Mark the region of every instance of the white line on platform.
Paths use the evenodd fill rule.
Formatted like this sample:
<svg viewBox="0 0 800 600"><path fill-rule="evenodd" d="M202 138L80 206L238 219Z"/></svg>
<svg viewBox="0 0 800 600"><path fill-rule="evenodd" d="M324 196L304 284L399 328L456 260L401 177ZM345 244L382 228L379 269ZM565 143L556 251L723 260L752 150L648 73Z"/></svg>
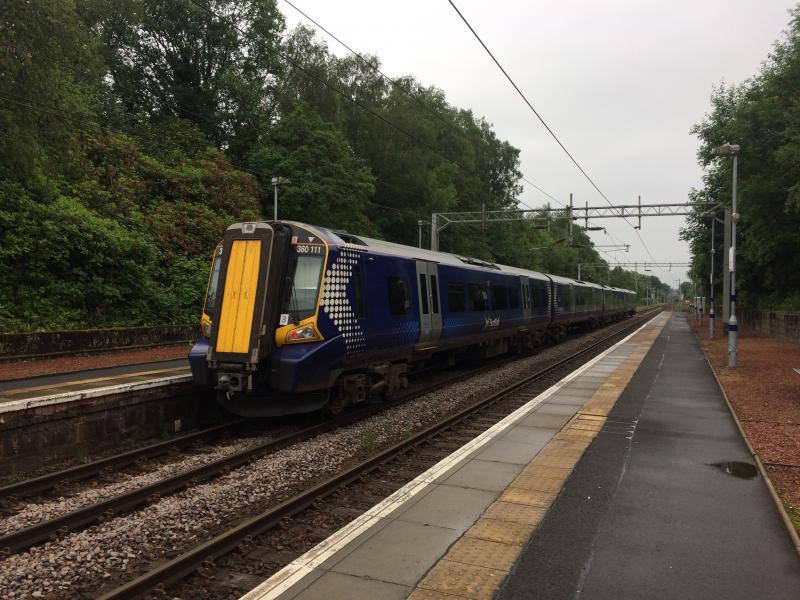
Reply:
<svg viewBox="0 0 800 600"><path fill-rule="evenodd" d="M465 459L529 413L571 381L600 361L661 315L657 315L630 334L549 388L460 448L351 522L287 565L261 584L243 596L238 600L274 600L348 544L408 500L421 492L446 472L452 469Z"/></svg>
<svg viewBox="0 0 800 600"><path fill-rule="evenodd" d="M151 379L145 381L101 387L73 392L68 392L38 397L0 402L0 414L4 413L15 412L36 408L72 402L98 397L145 390L168 385L191 382L192 375L177 375Z"/></svg>

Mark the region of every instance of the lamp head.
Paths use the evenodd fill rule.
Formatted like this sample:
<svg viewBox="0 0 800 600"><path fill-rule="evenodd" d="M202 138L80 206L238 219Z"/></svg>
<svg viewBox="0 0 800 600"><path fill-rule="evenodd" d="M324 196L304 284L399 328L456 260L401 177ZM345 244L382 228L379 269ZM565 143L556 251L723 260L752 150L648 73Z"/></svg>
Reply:
<svg viewBox="0 0 800 600"><path fill-rule="evenodd" d="M726 143L720 146L713 148L711 152L713 156L735 156L739 154L741 147L737 144L731 144L726 142Z"/></svg>

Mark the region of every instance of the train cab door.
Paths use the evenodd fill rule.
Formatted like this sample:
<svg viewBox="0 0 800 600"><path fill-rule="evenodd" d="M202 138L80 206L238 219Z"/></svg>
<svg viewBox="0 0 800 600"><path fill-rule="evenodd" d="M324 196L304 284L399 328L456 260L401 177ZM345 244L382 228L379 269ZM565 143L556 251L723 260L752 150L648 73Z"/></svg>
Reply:
<svg viewBox="0 0 800 600"><path fill-rule="evenodd" d="M529 325L531 318L531 307L532 303L530 286L527 277L521 275L520 280L520 286L522 297L523 323L525 325Z"/></svg>
<svg viewBox="0 0 800 600"><path fill-rule="evenodd" d="M440 306L438 266L435 262L417 261L416 266L420 327L420 333L418 341L418 349L425 349L435 347L441 334L442 328L441 305Z"/></svg>

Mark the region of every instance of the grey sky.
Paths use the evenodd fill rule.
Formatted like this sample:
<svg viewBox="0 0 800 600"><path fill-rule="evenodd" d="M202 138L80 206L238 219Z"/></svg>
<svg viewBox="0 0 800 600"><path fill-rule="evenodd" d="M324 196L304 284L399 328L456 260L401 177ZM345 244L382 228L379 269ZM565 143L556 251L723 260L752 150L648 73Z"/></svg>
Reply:
<svg viewBox="0 0 800 600"><path fill-rule="evenodd" d="M634 0L574 1L454 0L462 12L557 135L614 204L634 203L640 193L643 203L684 202L691 187L700 187L702 173L696 162L697 140L687 132L709 110L711 87L723 80L735 84L755 74L786 26L791 0L737 1L733 0L657 1ZM451 104L472 110L492 123L498 135L520 149L523 175L563 202L574 192L576 204L603 205L603 200L566 157L484 52L446 0L407 0L403 2L356 0L292 0L299 7L355 49L379 55L389 76L412 75L425 84L443 88ZM687 261L688 246L677 239L682 217L662 217L643 220L642 238L658 261ZM629 253L613 253L622 261L650 261L631 227L617 218L600 221L615 238L632 245ZM528 185L520 200L535 207L547 199ZM674 287L678 277L686 278L685 269L652 272ZM278 0L290 28L305 20L289 6ZM603 232L591 234L596 244L614 243ZM330 50L339 56L348 53L333 40L327 40Z"/></svg>

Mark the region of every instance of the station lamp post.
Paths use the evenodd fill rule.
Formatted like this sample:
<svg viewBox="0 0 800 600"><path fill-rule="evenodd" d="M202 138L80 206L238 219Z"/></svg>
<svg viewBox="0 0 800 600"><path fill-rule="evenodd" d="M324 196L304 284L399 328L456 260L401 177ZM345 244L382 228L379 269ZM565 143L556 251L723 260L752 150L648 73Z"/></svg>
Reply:
<svg viewBox="0 0 800 600"><path fill-rule="evenodd" d="M710 298L709 321L709 339L715 339L715 322L714 299L714 271L715 249L714 245L716 216L713 212L711 213L712 221L711 241L710 256Z"/></svg>
<svg viewBox="0 0 800 600"><path fill-rule="evenodd" d="M717 217L715 211L711 210L703 214L711 218L711 228L710 261L710 275L709 279L710 287L709 316L709 339L715 339L715 326L714 293L714 279L716 251L715 248L715 226L716 222L724 223L724 221Z"/></svg>
<svg viewBox="0 0 800 600"><path fill-rule="evenodd" d="M736 205L737 199L737 161L740 150L740 145L726 143L712 150L712 156L733 157L732 174L731 245L729 258L730 294L730 316L728 324L728 341L729 367L735 367L737 359L737 347L738 323L735 314L735 304L736 300L735 283L736 230L736 224L739 218Z"/></svg>
<svg viewBox="0 0 800 600"><path fill-rule="evenodd" d="M278 221L278 186L283 185L287 185L291 184L290 179L282 177L271 177L271 183L274 188L274 221Z"/></svg>

